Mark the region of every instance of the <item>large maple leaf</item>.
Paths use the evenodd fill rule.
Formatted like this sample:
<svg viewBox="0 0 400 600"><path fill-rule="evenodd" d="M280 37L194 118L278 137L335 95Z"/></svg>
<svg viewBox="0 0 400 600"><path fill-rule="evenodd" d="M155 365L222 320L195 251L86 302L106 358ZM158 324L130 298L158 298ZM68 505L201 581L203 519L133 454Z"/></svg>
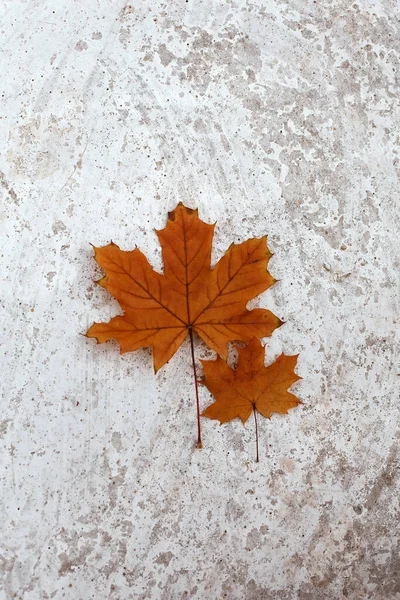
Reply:
<svg viewBox="0 0 400 600"><path fill-rule="evenodd" d="M236 340L246 342L253 338L269 336L282 322L269 311L264 309L246 310L246 303L270 287L275 281L267 270L267 265L271 255L267 247L266 238L250 239L238 245L232 244L213 270L210 266L214 225L207 224L199 219L197 210L193 210L180 203L175 210L168 214L167 228L156 232L161 245L164 268L163 275L154 270L143 253L137 248L131 251L123 251L114 243L95 249L95 258L106 274L98 283L116 298L124 312L123 316L116 316L107 323L94 323L85 334L101 343L114 338L119 342L121 353L133 351L145 347L152 347L155 372L174 355L189 333L190 338L194 373L193 332L197 333L209 347L226 360L228 342Z"/></svg>
<svg viewBox="0 0 400 600"><path fill-rule="evenodd" d="M236 371L232 369L220 358L214 361L201 361L205 378L203 382L216 399L201 415L218 421L222 424L238 417L245 424L253 411L256 428L257 460L258 463L258 447L257 412L269 419L272 413L286 414L288 410L302 403L299 399L288 391L289 387L301 378L294 371L297 361L297 355L293 356L280 355L274 363L266 368L264 364L265 351L259 340L253 338L246 347L238 349L238 359Z"/></svg>

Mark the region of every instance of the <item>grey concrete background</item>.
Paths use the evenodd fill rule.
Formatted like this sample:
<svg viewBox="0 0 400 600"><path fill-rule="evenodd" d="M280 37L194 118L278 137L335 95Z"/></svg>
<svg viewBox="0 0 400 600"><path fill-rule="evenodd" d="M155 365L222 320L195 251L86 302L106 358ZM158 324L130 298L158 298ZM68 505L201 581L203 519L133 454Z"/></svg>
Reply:
<svg viewBox="0 0 400 600"><path fill-rule="evenodd" d="M2 373L1 441L2 445L1 600L245 599L250 600L362 599L389 600L400 598L398 445L399 381L399 283L399 5L393 0L317 1L176 0L165 2L3 0L1 7L1 103ZM304 378L293 387L305 406L260 422L261 463L255 465L253 424L203 422L204 450L195 450L195 406L188 344L154 377L150 350L120 356L115 342L99 346L79 335L94 321L106 320L119 312L118 304L92 281L100 276L89 242L101 246L113 240L126 250L138 245L158 270L163 267L153 227L162 228L178 200L198 209L203 220L217 223L213 257L216 261L231 243L267 234L274 254L269 269L279 282L253 304L271 309L287 323L267 340L266 361L270 362L281 352L300 355L297 372ZM214 357L199 340L196 358ZM206 389L200 391L203 408L212 401Z"/></svg>

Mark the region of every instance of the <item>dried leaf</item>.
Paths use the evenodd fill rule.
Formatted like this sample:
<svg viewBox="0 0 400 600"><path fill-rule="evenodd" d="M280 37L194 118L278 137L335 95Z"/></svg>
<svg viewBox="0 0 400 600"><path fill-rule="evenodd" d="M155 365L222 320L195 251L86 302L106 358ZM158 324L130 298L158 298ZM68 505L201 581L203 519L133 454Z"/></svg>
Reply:
<svg viewBox="0 0 400 600"><path fill-rule="evenodd" d="M201 415L208 418L219 420L221 424L238 417L245 424L253 411L256 427L257 460L258 462L258 437L256 412L269 419L272 413L286 414L288 410L297 406L301 401L287 390L294 383L301 378L293 372L297 362L297 356L288 356L281 354L274 363L267 367L264 366L264 348L258 340L253 338L246 347L238 349L238 360L236 370L231 369L224 361L219 358L214 361L201 361L205 378L203 382L216 399Z"/></svg>
<svg viewBox="0 0 400 600"><path fill-rule="evenodd" d="M247 342L252 338L269 336L282 322L270 312L264 309L246 310L247 302L270 287L275 281L266 268L271 255L266 244L266 237L251 239L239 245L232 244L213 270L210 268L211 252L214 225L206 224L198 218L198 211L189 209L181 203L169 214L166 228L157 232L161 246L164 265L164 275L159 274L152 268L144 254L137 248L132 251L123 251L114 243L95 249L95 258L106 274L98 283L116 298L124 311L123 316L116 316L108 323L96 323L90 327L86 335L100 343L114 338L119 342L121 353L133 351L145 347L153 347L154 367L156 371L170 359L183 342L187 335L195 331L209 347L226 360L228 342L236 340Z"/></svg>

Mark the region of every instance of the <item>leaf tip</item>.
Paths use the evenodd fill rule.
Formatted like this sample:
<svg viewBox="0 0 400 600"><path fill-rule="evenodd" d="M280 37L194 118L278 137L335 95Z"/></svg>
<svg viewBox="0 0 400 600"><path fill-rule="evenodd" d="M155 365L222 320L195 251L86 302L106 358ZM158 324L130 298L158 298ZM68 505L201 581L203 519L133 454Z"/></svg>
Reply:
<svg viewBox="0 0 400 600"><path fill-rule="evenodd" d="M186 206L181 202L179 202L175 209L169 212L168 213L168 221L170 221L174 222L179 214L179 213L184 211L190 216L194 215L196 218L198 215L198 209L192 209Z"/></svg>
<svg viewBox="0 0 400 600"><path fill-rule="evenodd" d="M98 337L91 331L98 323L94 322L91 326L84 334L79 334L81 335L88 339L95 339L97 344L99 344L100 343Z"/></svg>
<svg viewBox="0 0 400 600"><path fill-rule="evenodd" d="M154 353L153 355L153 366L154 374L156 375L163 365L163 363L159 363L161 362L155 360Z"/></svg>
<svg viewBox="0 0 400 600"><path fill-rule="evenodd" d="M103 276L100 280L95 280L94 284L95 283L101 287L105 288L105 286L109 278L107 277L109 276Z"/></svg>
<svg viewBox="0 0 400 600"><path fill-rule="evenodd" d="M198 209L192 209L188 207L185 206L181 203L184 210L190 215L195 214L197 217L198 213Z"/></svg>
<svg viewBox="0 0 400 600"><path fill-rule="evenodd" d="M295 372L296 379L297 377L296 382L304 379L303 378L303 377L299 375L296 373Z"/></svg>
<svg viewBox="0 0 400 600"><path fill-rule="evenodd" d="M209 413L209 410L212 405L208 406L201 414L201 416L207 418L211 419L214 417L212 417L208 414L206 413Z"/></svg>
<svg viewBox="0 0 400 600"><path fill-rule="evenodd" d="M90 242L89 243L92 248L94 253L94 257L97 262L97 256L100 249L101 248L96 246Z"/></svg>

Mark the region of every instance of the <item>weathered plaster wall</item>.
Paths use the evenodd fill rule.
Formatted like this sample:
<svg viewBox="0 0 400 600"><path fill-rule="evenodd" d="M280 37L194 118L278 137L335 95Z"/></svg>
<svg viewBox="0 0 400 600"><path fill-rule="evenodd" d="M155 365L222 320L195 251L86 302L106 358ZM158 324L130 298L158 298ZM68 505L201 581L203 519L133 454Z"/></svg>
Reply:
<svg viewBox="0 0 400 600"><path fill-rule="evenodd" d="M398 444L399 256L399 6L394 0L320 1L175 0L168 2L85 0L16 0L2 3L1 217L2 260L2 471L1 600L245 599L249 600L400 599ZM204 450L195 450L195 407L187 343L155 377L149 350L120 357L116 343L99 346L79 335L92 323L118 314L118 304L92 282L99 274L89 242L102 246L112 239L126 250L138 244L157 268L162 268L154 227L162 228L178 200L198 209L203 220L217 222L214 260L233 242L268 233L273 256L269 267L279 283L257 300L287 322L267 341L267 362L282 352L299 355L297 392L305 406L260 422L261 463L254 464L254 427L204 421ZM199 342L197 358L214 356ZM202 389L201 404L208 405L211 396Z"/></svg>

